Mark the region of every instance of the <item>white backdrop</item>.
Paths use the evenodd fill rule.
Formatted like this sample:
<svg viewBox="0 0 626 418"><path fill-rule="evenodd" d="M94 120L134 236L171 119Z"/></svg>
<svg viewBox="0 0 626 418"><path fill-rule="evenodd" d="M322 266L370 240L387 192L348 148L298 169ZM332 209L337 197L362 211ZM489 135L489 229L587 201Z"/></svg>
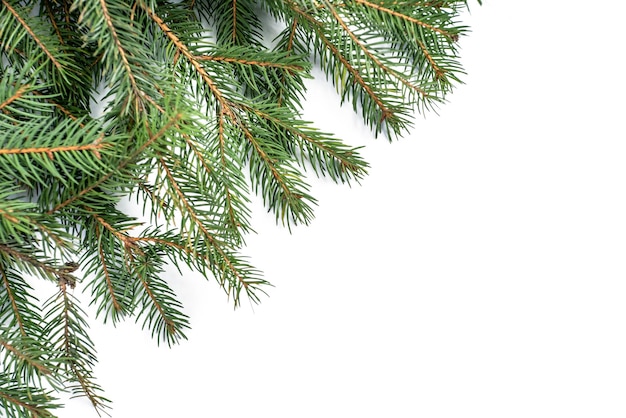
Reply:
<svg viewBox="0 0 626 418"><path fill-rule="evenodd" d="M113 402L113 418L161 417L278 418L394 417L399 418L626 417L626 264L626 183L623 68L618 66L625 6L614 0L595 5L580 1L488 1L466 18L474 33L460 41L468 76L439 113L418 118L412 135L392 144L372 137L348 106L340 109L332 87L321 79L311 83L305 115L321 127L366 148L363 153L372 166L368 179L351 188L313 181L319 204L312 226L296 228L291 235L258 205L253 223L259 234L249 237L246 252L274 285L261 305L234 310L214 281L188 274L171 279L193 320L189 340L172 349L159 347L132 322L114 328L93 323L93 334L99 353L97 377ZM71 400L61 417L97 417L84 400Z"/></svg>

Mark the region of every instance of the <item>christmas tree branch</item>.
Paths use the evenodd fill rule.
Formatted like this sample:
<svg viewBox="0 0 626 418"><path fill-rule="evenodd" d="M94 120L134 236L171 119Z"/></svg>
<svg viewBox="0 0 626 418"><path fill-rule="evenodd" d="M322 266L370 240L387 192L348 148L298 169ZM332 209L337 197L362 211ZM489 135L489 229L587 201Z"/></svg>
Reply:
<svg viewBox="0 0 626 418"><path fill-rule="evenodd" d="M97 307L96 316L104 315L104 321L110 318L114 324L131 314L135 306L135 293L127 264L128 257L126 247L118 245L117 237L112 237L111 231L102 229L102 225L96 224L93 228L93 234L96 239L96 248L88 247L81 263L84 267L85 273L90 275L93 279L85 286L91 289L92 301Z"/></svg>
<svg viewBox="0 0 626 418"><path fill-rule="evenodd" d="M342 103L348 100L374 133L394 138L407 130L414 113L441 103L464 72L458 62L457 39L468 31L456 21L466 1L298 0L159 1L147 0L0 0L0 346L6 370L0 372L0 404L9 416L50 416L58 405L44 387L88 398L99 413L107 411L108 403L94 377L96 350L89 336L86 315L74 294L74 287L88 291L97 318L115 323L133 316L160 343L171 345L185 339L190 324L165 272L167 261L180 270L182 264L206 277L213 277L237 307L243 295L256 304L269 284L240 252L248 232L253 232L250 194L255 193L283 225L309 224L317 201L310 191L308 171L340 183L360 182L369 167L357 146L350 146L303 119L303 104L313 65L317 65L335 86ZM41 309L33 296L33 280L55 282L59 289ZM281 26L275 39L268 39L265 28L269 18ZM136 198L138 214L124 202Z"/></svg>
<svg viewBox="0 0 626 418"><path fill-rule="evenodd" d="M366 58L374 64L374 68L377 68L399 80L402 84L423 97L427 97L428 93L423 89L411 82L407 78L383 63L381 59L377 57L380 53L376 53L370 50L365 44L365 42L361 41L355 33L350 29L348 25L333 6L329 4L328 6L333 16L353 42L364 54ZM369 6L368 1L363 3L364 4ZM416 23L421 24L423 23L417 21Z"/></svg>
<svg viewBox="0 0 626 418"><path fill-rule="evenodd" d="M67 372L67 381L70 385L68 388L74 396L86 396L99 414L109 408L109 401L101 394L102 388L95 382L92 369L96 362L95 351L93 344L87 333L88 324L84 318L84 313L76 304L72 295L68 293L68 287L74 288L75 282L65 275L59 275L59 291L44 304L45 316L49 321L43 333L56 349L64 354L58 365Z"/></svg>
<svg viewBox="0 0 626 418"><path fill-rule="evenodd" d="M26 19L21 16L15 8L13 8L9 2L5 0L0 0L0 4L11 14L18 24L22 26L25 31L32 39L36 43L40 50L44 52L47 57L60 72L64 71L63 70L63 66L57 58L57 54L52 52L46 45L39 35L36 34L34 29L26 23Z"/></svg>
<svg viewBox="0 0 626 418"><path fill-rule="evenodd" d="M201 237L206 244L209 245L209 253L213 253L217 256L211 261L211 265L219 265L219 269L222 273L222 278L232 277L237 284L234 288L241 286L247 290L248 284L244 277L244 273L239 271L235 263L231 260L231 256L223 246L224 245L209 229L205 224L207 219L200 211L197 205L189 200L190 194L182 191L183 188L174 177L171 169L163 159L161 159L161 166L165 174L165 180L170 187L169 190L173 192L170 195L174 203L180 210L184 218L190 219L189 228L186 232L188 237L188 245L192 242L198 240L191 237Z"/></svg>
<svg viewBox="0 0 626 418"><path fill-rule="evenodd" d="M13 381L11 376L5 373L0 373L0 405L4 410L8 417L25 417L52 418L56 417L50 411L61 407L60 403L55 403L56 399L51 396L49 391L45 391L35 387L28 387Z"/></svg>
<svg viewBox="0 0 626 418"><path fill-rule="evenodd" d="M2 300L3 310L10 306L13 319L7 323L12 324L16 324L21 334L26 336L25 326L21 316L20 309L21 311L26 304L24 299L19 301L22 308L18 307L18 300L15 298L22 296L12 290L13 284L9 279L9 276L7 271L3 265L0 265L0 275L4 289ZM3 312L3 317L7 314ZM29 310L23 309L27 312ZM2 319L6 321L6 318Z"/></svg>
<svg viewBox="0 0 626 418"><path fill-rule="evenodd" d="M103 184L108 180L131 164L135 162L138 157L156 141L164 136L171 127L175 125L182 115L178 114L172 117L167 123L163 125L159 131L150 136L148 140L136 149L127 157L123 159L111 170L93 181L88 185L79 191L74 193L73 196L61 202L46 213L50 214L56 212L65 207L75 202L79 199Z"/></svg>
<svg viewBox="0 0 626 418"><path fill-rule="evenodd" d="M33 342L29 341L26 345L18 348L15 344L11 344L0 336L0 346L8 352L18 362L26 364L27 366L36 370L43 375L49 375L52 373L50 369L46 367L43 363L32 354Z"/></svg>

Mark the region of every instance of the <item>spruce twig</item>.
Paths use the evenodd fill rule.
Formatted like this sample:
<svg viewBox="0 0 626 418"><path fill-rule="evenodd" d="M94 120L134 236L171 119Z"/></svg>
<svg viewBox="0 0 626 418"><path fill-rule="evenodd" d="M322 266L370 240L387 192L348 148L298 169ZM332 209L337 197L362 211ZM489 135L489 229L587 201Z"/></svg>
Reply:
<svg viewBox="0 0 626 418"><path fill-rule="evenodd" d="M189 320L163 273L165 264L184 265L217 282L236 307L244 297L257 304L270 285L239 251L253 228L250 217L251 194L257 193L279 222L289 228L312 221L316 199L311 195L307 170L340 183L355 183L366 175L368 166L358 149L303 120L301 110L312 68L317 65L335 86L343 102L349 102L375 134L393 138L408 132L415 110L424 111L441 103L463 75L456 42L469 30L459 22L459 14L468 7L465 1L297 0L178 1L160 0L0 0L0 353L4 368L0 373L0 415L11 417L51 417L60 405L52 395L61 391L89 399L98 413L106 413L110 405L93 372L97 359L84 306L93 306L96 317L113 323L133 317L160 343L175 344L186 338ZM38 280L55 283L57 290L42 307L32 294ZM148 224L121 210L120 200L135 196ZM284 27L275 39L265 39L263 23L272 18ZM103 113L95 118L91 106L95 104Z"/></svg>

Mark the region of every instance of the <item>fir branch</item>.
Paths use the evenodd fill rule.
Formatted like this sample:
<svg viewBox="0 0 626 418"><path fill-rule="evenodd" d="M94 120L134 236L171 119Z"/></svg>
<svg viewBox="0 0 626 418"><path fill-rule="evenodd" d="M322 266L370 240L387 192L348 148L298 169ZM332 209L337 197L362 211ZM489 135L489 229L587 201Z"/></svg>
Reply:
<svg viewBox="0 0 626 418"><path fill-rule="evenodd" d="M359 157L357 149L346 147L338 141L325 134L309 128L306 123L295 123L289 120L290 113L281 115L280 111L269 106L262 108L253 108L241 105L247 110L280 130L290 134L290 140L296 142L299 146L301 155L308 155L307 161L312 165L315 172L320 176L327 172L332 179L350 182L350 178L360 179L366 172L368 164Z"/></svg>
<svg viewBox="0 0 626 418"><path fill-rule="evenodd" d="M40 386L44 381L55 389L63 387L55 373L55 364L59 362L60 358L59 353L53 350L48 346L48 342L39 335L35 336L28 336L16 331L5 328L0 328L0 353L4 354L3 358L4 373L12 375L14 381L26 385Z"/></svg>
<svg viewBox="0 0 626 418"><path fill-rule="evenodd" d="M335 8L329 4L329 8L333 16L356 46L364 53L368 60L370 60L379 68L384 72L396 78L405 86L424 97L428 96L427 92L418 86L409 81L405 76L394 70L384 63L377 56L377 54L370 50L357 36L349 27L347 23L342 18ZM370 6L369 2L364 2L356 1L359 3ZM405 16L398 14L392 14L395 16ZM426 25L421 22L415 21L416 23ZM426 26L430 28L430 24ZM385 117L383 113L383 121ZM423 46L420 41L420 45Z"/></svg>
<svg viewBox="0 0 626 418"><path fill-rule="evenodd" d="M274 55L272 61L254 60L243 58L241 58L241 54L237 54L237 57L232 57L212 55L205 55L193 57L199 61L209 61L231 63L248 66L254 66L272 68L278 68L290 71L303 71L304 69L303 65L293 64L284 64L279 62L275 62L276 56Z"/></svg>
<svg viewBox="0 0 626 418"><path fill-rule="evenodd" d="M178 53L182 54L193 67L203 81L208 87L219 103L223 110L232 119L236 118L231 107L231 103L225 99L222 93L216 83L203 67L198 59L190 52L188 47L182 42L175 32L170 29L165 22L146 5L144 1L140 0L138 3L151 19L156 23L163 33L172 43L175 47Z"/></svg>
<svg viewBox="0 0 626 418"><path fill-rule="evenodd" d="M37 418L56 418L51 411L61 407L56 398L51 396L51 391L45 391L39 388L24 386L12 380L12 376L6 373L0 372L0 406L8 418L30 417Z"/></svg>
<svg viewBox="0 0 626 418"><path fill-rule="evenodd" d="M29 341L26 346L19 347L14 343L12 344L0 336L0 346L3 348L13 356L19 361L27 364L31 367L35 369L42 374L51 374L51 370L49 369L29 351L32 351L33 342Z"/></svg>
<svg viewBox="0 0 626 418"><path fill-rule="evenodd" d="M3 112L7 111L2 109L6 107L23 96L24 93L28 91L29 86L27 85L22 85L17 89L13 95L4 100L4 101L0 103L0 108Z"/></svg>
<svg viewBox="0 0 626 418"><path fill-rule="evenodd" d="M373 9L385 14L395 17L399 18L408 22L424 27L424 28L442 35L453 41L458 40L458 35L451 32L427 23L413 17L407 14L393 10L389 8L383 6L383 4L376 4L371 2L367 0L351 0L356 3ZM414 11L414 8L409 9Z"/></svg>
<svg viewBox="0 0 626 418"><path fill-rule="evenodd" d="M5 130L3 146L0 150L0 168L4 173L21 172L22 181L32 188L48 185L50 177L64 184L75 182L86 176L94 176L107 169L102 160L102 153L106 153L111 146L103 138L98 122L94 121L83 124L83 120L75 120L68 119L61 121L45 120L41 122L36 120L13 126Z"/></svg>
<svg viewBox="0 0 626 418"><path fill-rule="evenodd" d="M157 342L164 341L170 346L178 342L182 339L186 339L185 330L189 328L188 318L182 311L182 306L169 286L159 275L163 272L162 265L163 261L161 252L158 248L151 246L145 246L138 251L133 263L133 271L139 283L140 293L139 302L142 307L137 315L137 320L144 316L143 328L148 328L152 331L152 335L156 337Z"/></svg>
<svg viewBox="0 0 626 418"><path fill-rule="evenodd" d="M130 82L134 95L136 110L137 113L139 111L138 107L142 105L141 99L144 95L143 91L138 87L133 70L132 70L125 50L121 43L115 26L112 18L108 10L107 4L105 0L99 0L102 14L110 33L116 51L122 63L124 69Z"/></svg>
<svg viewBox="0 0 626 418"><path fill-rule="evenodd" d="M17 294L12 288L13 284L9 278L9 273L5 266L0 265L0 279L1 277L4 291L2 307L3 307L2 323L11 326L16 324L21 334L26 336L25 326L20 311L28 312L28 309L23 309L25 303L19 303L22 307L18 307L18 302L17 298L23 296L18 292ZM5 317L6 304L10 307L10 311L12 311L12 319L8 321Z"/></svg>
<svg viewBox="0 0 626 418"><path fill-rule="evenodd" d="M218 45L249 45L253 47L258 47L262 45L261 25L254 10L257 2L249 0L228 0L219 2L213 4L210 11L210 15L216 27L216 40Z"/></svg>
<svg viewBox="0 0 626 418"><path fill-rule="evenodd" d="M310 219L312 211L307 201L314 203L314 199L308 195L305 184L301 181L299 173L291 168L279 166L268 154L269 143L263 145L252 131L251 125L246 124L237 111L238 106L236 102L228 100L217 87L216 83L186 46L167 26L162 19L158 16L141 1L140 4L148 14L157 24L178 50L190 63L210 90L220 105L219 117L227 116L231 123L240 129L252 148L254 157L251 161L251 169L254 174L253 179L257 181L268 181L271 185L271 190L264 194L264 201L272 208L277 210L277 219L281 219L287 226L292 222L300 222L307 223Z"/></svg>
<svg viewBox="0 0 626 418"><path fill-rule="evenodd" d="M324 49L318 49L318 52L323 56L326 51L331 54L350 75L357 85L361 87L365 94L374 104L379 110L379 117L376 122L372 118L368 118L371 125L375 122L382 125L386 120L388 123L396 118L395 112L387 105L381 96L364 78L360 71L350 63L349 58L344 54L340 50L325 33L324 26L312 16L303 10L292 0L288 0L287 2L294 13L309 23L317 38ZM335 72L334 79L336 85L340 85L343 92L347 91L346 87L349 83L338 78L337 72ZM329 2L324 2L326 6L332 8ZM326 66L327 71L332 67ZM327 59L326 62L331 62Z"/></svg>
<svg viewBox="0 0 626 418"><path fill-rule="evenodd" d="M78 286L87 290L97 318L115 323L132 316L160 343L175 344L185 339L190 324L164 270L166 260L177 268L183 263L206 278L213 277L236 307L244 296L256 304L270 285L240 252L251 227L250 195L255 192L286 227L311 221L316 200L309 190L307 170L340 183L360 182L369 167L354 147L302 120L302 106L313 63L318 65L336 87L342 103L348 100L375 134L384 133L391 138L406 131L415 110L422 111L442 101L463 74L455 43L468 29L455 22L466 1L294 0L163 1L129 0L0 0L0 348L6 369L0 373L0 404L7 416L49 416L58 405L44 387L88 398L99 414L109 407L93 373L97 354L88 332L86 314L71 290ZM31 280L53 281L59 289L41 308L32 294ZM135 198L144 215L149 215L145 224L123 210L122 199ZM269 18L284 24L274 41L264 38L264 25ZM94 101L104 114L96 119L91 108Z"/></svg>
<svg viewBox="0 0 626 418"><path fill-rule="evenodd" d="M185 137L185 142L191 154L188 158L186 154L180 155L185 159L191 159L196 162L196 175L203 185L216 185L211 188L211 194L218 196L218 201L222 203L224 210L219 223L225 227L229 236L239 246L243 241L243 234L251 230L249 222L250 213L246 205L249 201L245 191L246 185L242 172L243 168L237 161L236 151L231 149L229 142L225 139L223 129L223 118L220 118L219 131L217 135L218 141L215 152L218 156L216 161L211 152L189 138Z"/></svg>
<svg viewBox="0 0 626 418"><path fill-rule="evenodd" d="M253 187L257 192L262 184L264 203L275 210L277 220L281 220L283 224L289 226L293 223L308 223L312 217L312 209L310 204L315 204L316 200L308 193L308 186L303 180L303 176L294 168L282 161L289 161L283 150L272 141L265 141L264 137L270 136L267 131L260 135L254 135L247 125L239 124L252 149L250 160L250 167Z"/></svg>
<svg viewBox="0 0 626 418"><path fill-rule="evenodd" d="M188 243L195 241L193 232L197 230L199 234L210 247L210 252L215 252L216 256L211 262L212 266L219 265L219 270L222 271L222 278L232 277L237 284L231 286L234 288L241 286L247 290L248 284L244 277L244 273L240 272L232 260L228 250L222 247L225 245L213 234L205 224L203 217L189 200L174 176L171 169L164 159L160 159L161 166L164 171L166 180L173 192L172 197L174 202L182 212L186 216L190 218L193 230L189 236ZM235 297L235 304L239 300Z"/></svg>
<svg viewBox="0 0 626 418"><path fill-rule="evenodd" d="M63 353L63 357L59 361L58 367L62 368L67 374L68 390L75 396L83 396L87 398L99 414L110 408L109 400L102 395L102 389L95 381L93 374L93 369L96 359L94 346L87 332L88 325L84 317L84 313L76 303L73 297L68 291L68 287L73 285L69 282L59 277L59 291L44 304L45 316L49 320L43 332L44 336L53 343L56 349Z"/></svg>
<svg viewBox="0 0 626 418"><path fill-rule="evenodd" d="M111 145L101 142L102 137L98 137L93 143L84 145L70 145L46 147L22 148L24 147L16 148L4 148L0 149L0 155L7 154L44 154L52 160L55 153L69 152L90 151L98 159L102 158L99 151Z"/></svg>
<svg viewBox="0 0 626 418"><path fill-rule="evenodd" d="M5 126L9 129L13 129L14 126L25 121L31 121L38 120L43 123L51 115L52 111L51 106L42 101L53 96L49 93L45 94L39 91L51 87L47 84L38 82L37 78L42 69L33 68L26 64L18 73L14 67L3 73L0 71L0 126Z"/></svg>
<svg viewBox="0 0 626 418"><path fill-rule="evenodd" d="M261 302L257 293L266 293L261 286L269 286L268 282L259 277L259 273L250 266L237 259L227 252L215 252L200 239L192 246L188 246L188 241L170 233L160 233L156 231L148 230L134 240L160 245L165 250L170 252L170 259L183 259L188 266L206 275L211 271L215 274L226 294L232 299L235 306L239 306L241 290L245 291L248 298L256 303ZM218 273L226 271L224 265L233 267L235 272L240 272L233 277ZM221 262L220 256L227 258L231 261Z"/></svg>
<svg viewBox="0 0 626 418"><path fill-rule="evenodd" d="M104 183L132 163L149 147L156 141L166 134L169 129L177 123L177 122L182 116L180 113L172 117L166 124L162 126L160 130L154 134L143 144L135 150L126 158L120 161L117 166L113 167L111 171L91 182L86 186L73 194L73 196L59 203L53 208L48 211L47 214L51 214L58 211L67 206L75 202Z"/></svg>
<svg viewBox="0 0 626 418"><path fill-rule="evenodd" d="M299 99L301 99L301 93L304 87L302 79L302 74L297 74L283 71L280 75L279 86L275 100L278 107L285 105L295 110L300 107ZM283 51L287 56L298 55L307 56L309 51L306 43L298 39L297 35L299 27L298 17L295 17L284 31L277 37L278 41L274 49L276 51ZM292 77L294 82L289 82Z"/></svg>
<svg viewBox="0 0 626 418"><path fill-rule="evenodd" d="M60 28L56 20L57 18L53 12L53 8L49 0L44 0L43 3L44 5L50 21L54 29L54 31L58 38L61 44L66 44ZM69 15L69 10L65 10L66 15Z"/></svg>
<svg viewBox="0 0 626 418"><path fill-rule="evenodd" d="M125 313L128 309L123 307L119 299L116 295L116 291L113 282L112 275L108 266L101 240L99 238L98 243L98 256L102 267L102 271L105 279L106 289L111 301L112 309L105 318L110 316L115 321L121 313ZM96 235L100 238L101 233L99 228L96 228Z"/></svg>
<svg viewBox="0 0 626 418"><path fill-rule="evenodd" d="M37 249L32 246L32 242L28 242L18 243L12 242L9 244L0 244L0 257L4 257L8 261L12 267L14 266L22 270L32 274L36 274L46 279L53 279L58 270L52 265L51 261L46 259Z"/></svg>
<svg viewBox="0 0 626 418"><path fill-rule="evenodd" d="M1 4L12 14L15 19L24 29L28 34L45 54L48 58L59 71L63 71L63 67L56 57L47 47L41 38L36 34L34 29L30 27L24 18L20 15L16 9L12 7L10 3L6 0L0 0L0 4Z"/></svg>
<svg viewBox="0 0 626 418"><path fill-rule="evenodd" d="M103 230L101 224L94 224L93 232L97 248L87 247L85 255L80 264L85 266L85 275L93 277L86 287L91 289L92 303L97 306L96 317L103 316L105 324L109 318L114 324L129 316L133 311L135 304L135 292L132 286L132 280L127 264L127 247L119 245L118 240L110 230Z"/></svg>

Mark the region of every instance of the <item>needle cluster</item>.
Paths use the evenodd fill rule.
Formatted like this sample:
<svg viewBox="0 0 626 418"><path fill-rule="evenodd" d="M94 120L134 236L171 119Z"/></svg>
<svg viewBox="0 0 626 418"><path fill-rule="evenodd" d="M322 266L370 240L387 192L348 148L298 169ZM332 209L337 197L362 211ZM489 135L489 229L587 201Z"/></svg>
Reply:
<svg viewBox="0 0 626 418"><path fill-rule="evenodd" d="M252 231L249 206L252 193L259 195L278 222L289 227L311 221L316 200L310 193L306 171L342 183L359 182L368 168L359 151L301 118L306 83L313 65L320 66L343 100L349 102L375 134L393 138L407 131L412 115L442 102L462 74L456 42L468 29L457 22L466 5L465 1L303 0L0 0L0 359L0 417L52 417L60 404L54 394L61 392L87 397L100 414L110 406L93 374L96 357L83 306L92 306L96 316L113 323L133 318L149 330L157 341L170 345L185 339L189 321L163 273L166 263L183 264L209 278L214 277L236 307L244 297L256 303L268 283L240 252L246 234ZM41 280L56 285L47 302L36 299L34 289ZM135 198L148 224L122 209L121 200ZM275 39L265 39L267 21L282 28ZM103 110L96 118L93 107Z"/></svg>

